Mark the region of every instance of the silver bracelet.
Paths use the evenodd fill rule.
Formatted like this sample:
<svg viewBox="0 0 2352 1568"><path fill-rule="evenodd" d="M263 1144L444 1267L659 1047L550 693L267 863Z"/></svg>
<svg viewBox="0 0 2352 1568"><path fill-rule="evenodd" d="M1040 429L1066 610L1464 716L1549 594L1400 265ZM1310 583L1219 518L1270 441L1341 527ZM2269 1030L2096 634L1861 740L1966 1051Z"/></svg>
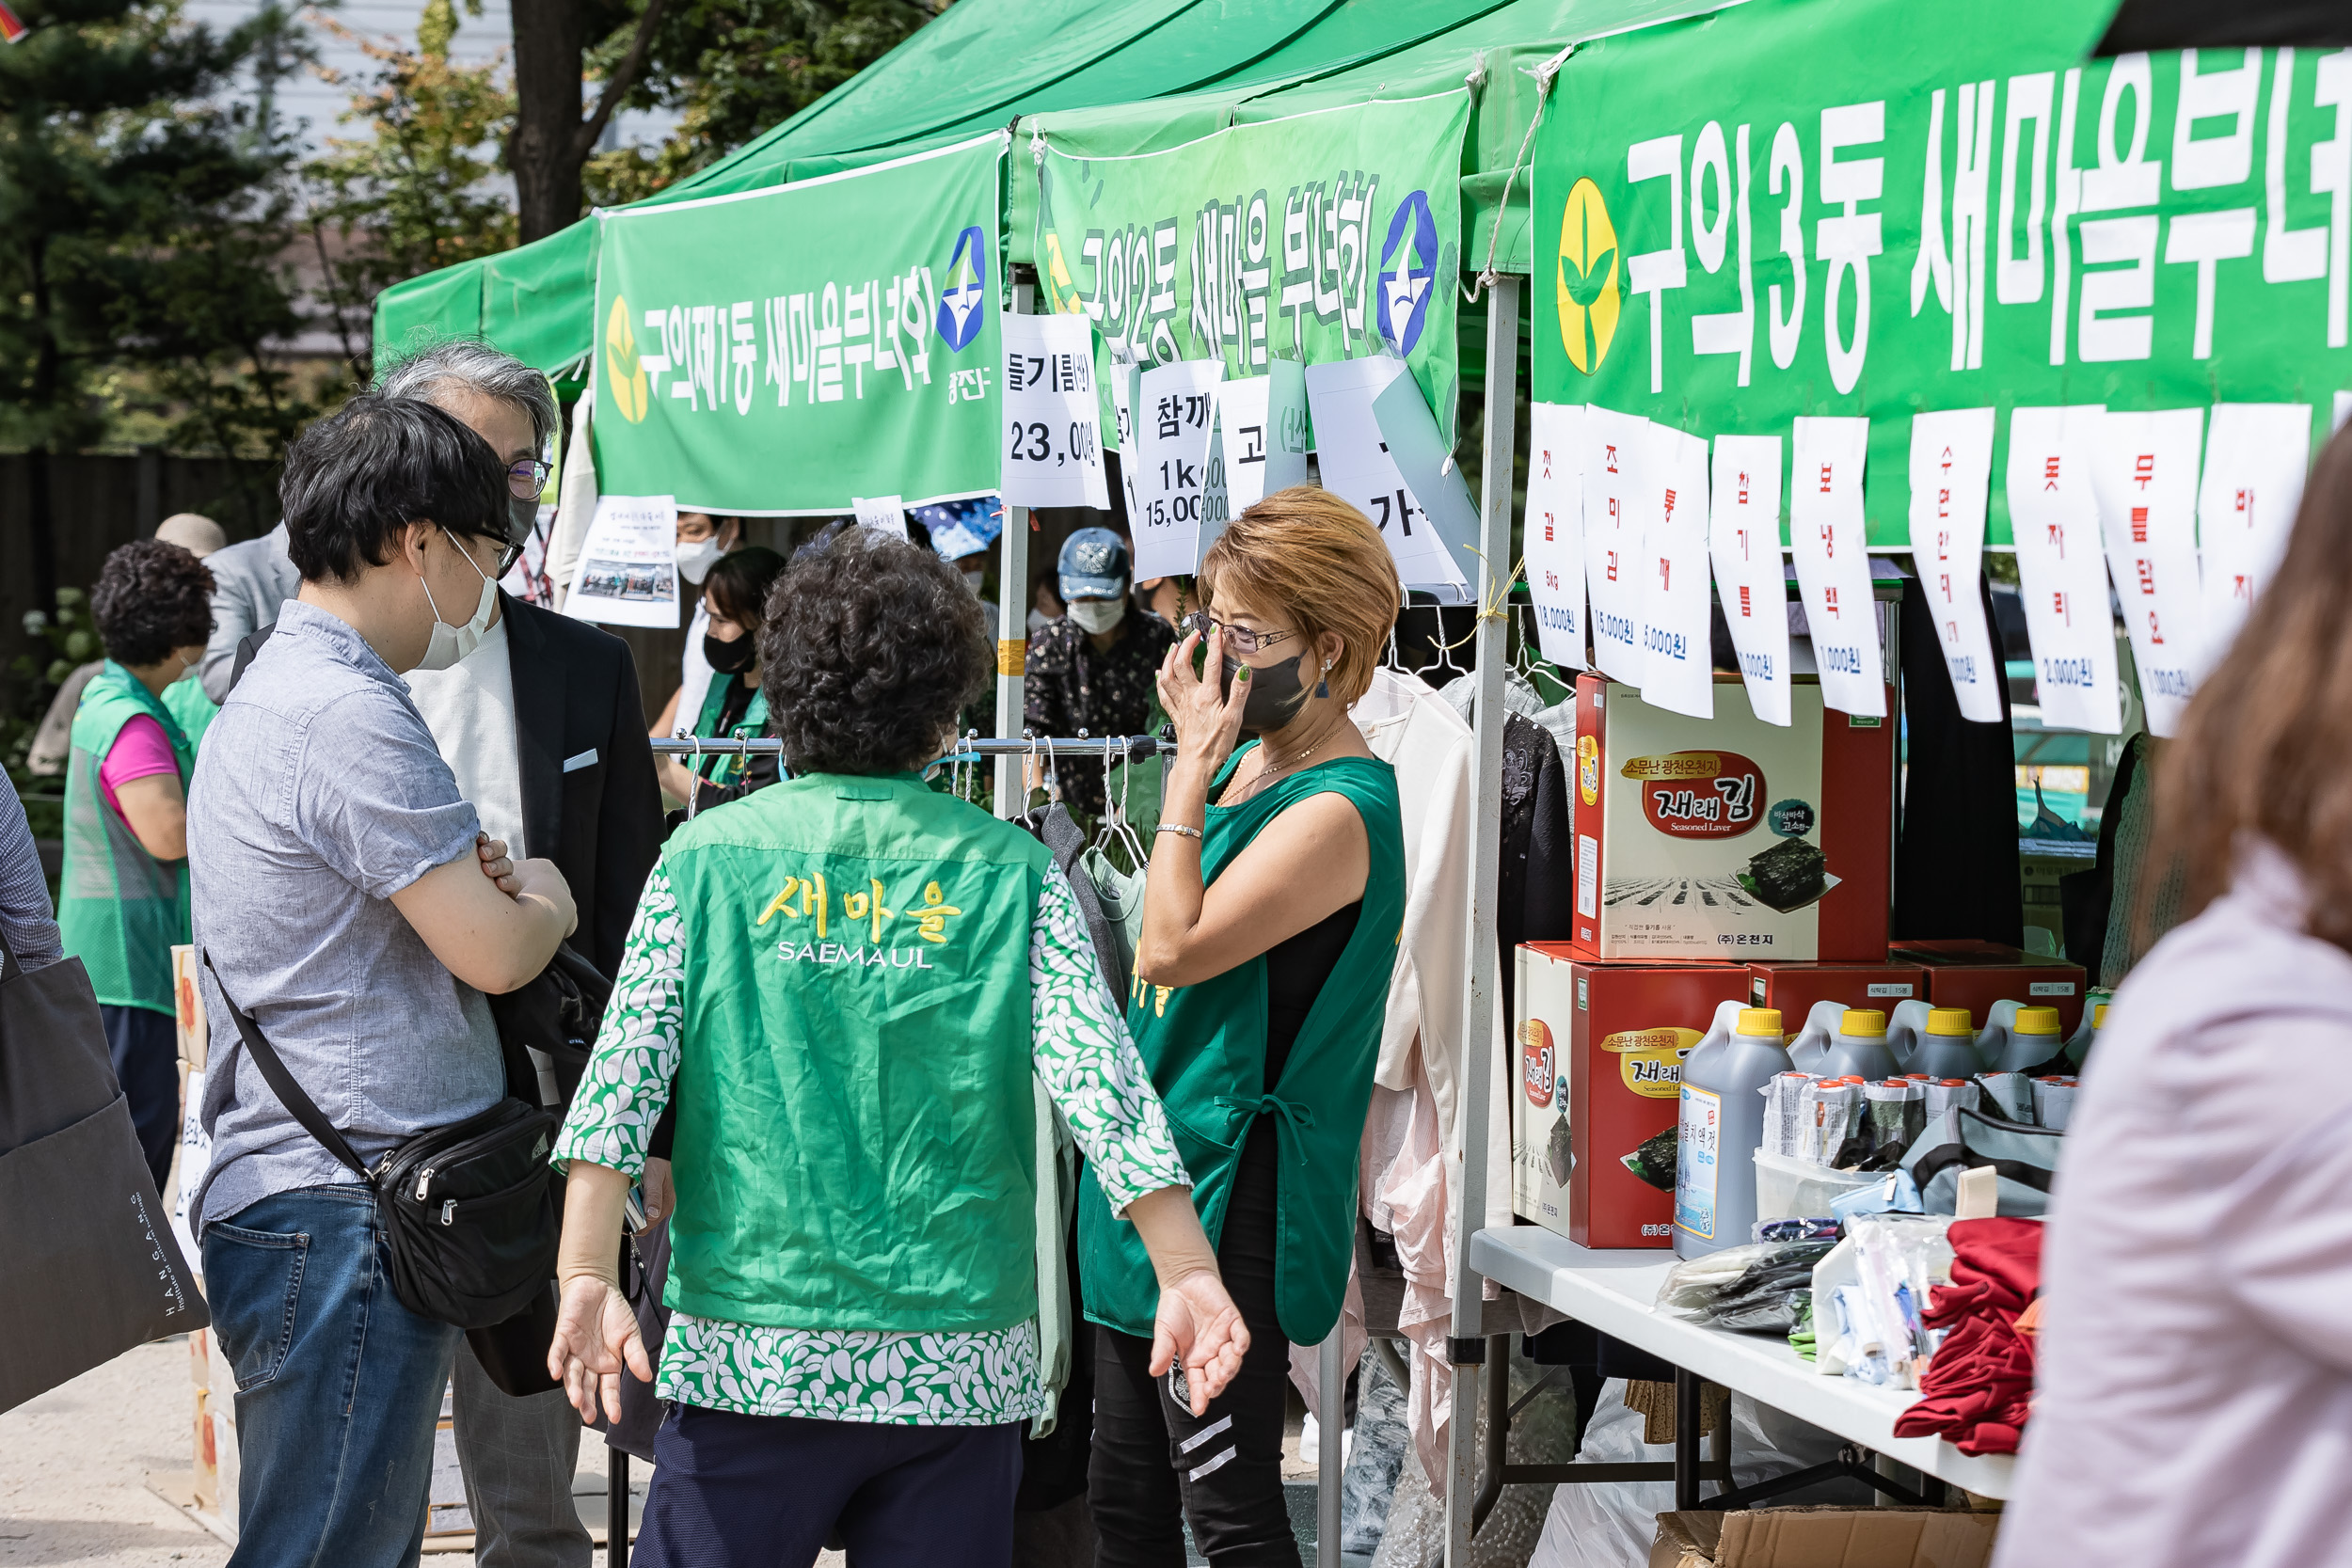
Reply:
<svg viewBox="0 0 2352 1568"><path fill-rule="evenodd" d="M1201 831L1177 823L1163 821L1156 825L1155 833L1166 833L1172 832L1204 842L1204 838Z"/></svg>

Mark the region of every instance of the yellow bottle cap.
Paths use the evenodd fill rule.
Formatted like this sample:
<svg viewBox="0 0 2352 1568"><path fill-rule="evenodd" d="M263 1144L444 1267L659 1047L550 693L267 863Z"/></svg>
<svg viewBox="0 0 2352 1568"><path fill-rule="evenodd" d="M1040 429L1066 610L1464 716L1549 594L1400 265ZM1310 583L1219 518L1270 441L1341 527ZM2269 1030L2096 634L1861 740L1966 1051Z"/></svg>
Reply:
<svg viewBox="0 0 2352 1568"><path fill-rule="evenodd" d="M2093 1016L2093 1029L2103 1029L2110 1004L2101 1003L2096 1005Z"/></svg>
<svg viewBox="0 0 2352 1568"><path fill-rule="evenodd" d="M1927 1030L1931 1036L1974 1036L1971 1013L1965 1008L1932 1008L1928 1016Z"/></svg>
<svg viewBox="0 0 2352 1568"><path fill-rule="evenodd" d="M1881 1010L1849 1008L1844 1013L1840 1029L1841 1036L1861 1037L1881 1037L1886 1033L1886 1015Z"/></svg>
<svg viewBox="0 0 2352 1568"><path fill-rule="evenodd" d="M1784 1034L1782 1015L1778 1010L1767 1008L1742 1008L1739 1015L1737 1033L1745 1036L1764 1036L1780 1037Z"/></svg>
<svg viewBox="0 0 2352 1568"><path fill-rule="evenodd" d="M2054 1007L2026 1007L2019 1010L2012 1029L2017 1034L2032 1036L2055 1036L2060 1033L2060 1019L2058 1011Z"/></svg>

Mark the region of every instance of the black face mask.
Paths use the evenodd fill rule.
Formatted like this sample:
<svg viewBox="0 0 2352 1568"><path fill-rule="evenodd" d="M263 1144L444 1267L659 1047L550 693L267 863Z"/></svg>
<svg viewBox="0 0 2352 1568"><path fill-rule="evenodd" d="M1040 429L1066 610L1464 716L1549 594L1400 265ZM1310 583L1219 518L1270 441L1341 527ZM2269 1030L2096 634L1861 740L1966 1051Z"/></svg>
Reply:
<svg viewBox="0 0 2352 1568"><path fill-rule="evenodd" d="M756 647L755 636L747 634L731 641L722 641L707 633L703 641L704 657L713 671L724 674L737 674L748 670L756 662Z"/></svg>
<svg viewBox="0 0 2352 1568"><path fill-rule="evenodd" d="M1270 666L1252 667L1240 726L1245 734L1261 735L1284 727L1297 716L1308 695L1298 673L1304 652L1289 660ZM1231 653L1223 657L1221 689L1229 698L1236 673L1244 663Z"/></svg>

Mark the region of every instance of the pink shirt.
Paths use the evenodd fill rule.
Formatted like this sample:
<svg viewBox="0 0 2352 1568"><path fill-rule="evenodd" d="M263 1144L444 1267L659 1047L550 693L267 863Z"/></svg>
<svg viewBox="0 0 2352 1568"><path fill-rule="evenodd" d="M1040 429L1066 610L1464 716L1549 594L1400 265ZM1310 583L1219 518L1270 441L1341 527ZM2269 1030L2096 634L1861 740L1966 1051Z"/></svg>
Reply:
<svg viewBox="0 0 2352 1568"><path fill-rule="evenodd" d="M166 773L178 775L178 758L161 724L150 715L140 713L124 723L98 770L103 797L119 816L123 815L117 792L121 785L135 780Z"/></svg>
<svg viewBox="0 0 2352 1568"><path fill-rule="evenodd" d="M2043 1310L2035 1410L2024 1438L2017 1489L2003 1519L1994 1568L2316 1568L2352 1559L2352 955L2299 930L2300 879L2283 856L2265 847L2249 856L2231 893L2158 943L2123 986L2089 1065L2058 1178L2043 1262Z"/></svg>

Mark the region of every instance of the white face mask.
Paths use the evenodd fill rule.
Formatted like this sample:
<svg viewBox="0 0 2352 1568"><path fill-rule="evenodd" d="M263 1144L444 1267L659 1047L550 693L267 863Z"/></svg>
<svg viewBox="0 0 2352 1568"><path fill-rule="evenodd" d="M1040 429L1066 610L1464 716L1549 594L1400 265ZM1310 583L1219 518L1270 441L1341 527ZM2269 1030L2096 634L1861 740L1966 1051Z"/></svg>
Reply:
<svg viewBox="0 0 2352 1568"><path fill-rule="evenodd" d="M1126 610L1123 599L1074 599L1068 607L1069 619L1090 634L1107 633L1120 623Z"/></svg>
<svg viewBox="0 0 2352 1568"><path fill-rule="evenodd" d="M675 546L674 556L678 570L690 584L701 585L712 566L723 553L715 537L694 542L679 542Z"/></svg>
<svg viewBox="0 0 2352 1568"><path fill-rule="evenodd" d="M985 570L964 570L961 574L969 591L977 597L980 597L984 593Z"/></svg>
<svg viewBox="0 0 2352 1568"><path fill-rule="evenodd" d="M435 617L426 651L415 669L430 672L452 668L477 649L487 632L496 605L497 581L489 578L452 538L452 546L482 579L482 589L474 615L462 626L453 626L441 621L429 586L419 574Z"/></svg>

